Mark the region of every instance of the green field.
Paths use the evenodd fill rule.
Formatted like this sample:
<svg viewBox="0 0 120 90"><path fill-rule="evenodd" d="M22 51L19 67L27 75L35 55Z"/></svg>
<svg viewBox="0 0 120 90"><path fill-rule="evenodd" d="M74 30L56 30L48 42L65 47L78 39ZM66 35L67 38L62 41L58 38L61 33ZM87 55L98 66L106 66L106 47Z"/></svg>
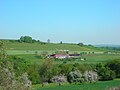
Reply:
<svg viewBox="0 0 120 90"><path fill-rule="evenodd" d="M87 59L85 60L80 60L80 58L71 60L58 60L52 59L53 60L53 64L63 64L64 62L65 61L67 65L68 64L72 64L76 63L83 64L91 64L104 63L108 62L112 60L120 59L120 53L115 53L113 50L112 53L105 53L107 54L103 53L110 50L106 50L93 47L89 46L79 46L75 44L54 44L50 43L48 44L32 43L22 43L14 42L16 43L6 42L5 45L7 54L11 56L11 55L19 57L27 61L31 64L37 63L38 65L42 64L45 59L41 58L39 55L43 52L48 52L48 54L52 54L56 52L54 51L61 50L69 50L69 53L78 53L85 52L85 54L81 54L83 55L80 57ZM43 87L42 88L40 84L34 85L33 86L33 90L105 90L107 87L118 86L120 85L120 80L115 80L111 81L107 81L101 82L103 81L98 81L98 82L94 84L95 83L87 83L79 85L69 84L65 84L62 86L58 86L58 84L51 84L47 86ZM37 50L38 55L34 54L36 53ZM95 53L92 53L93 52Z"/></svg>
<svg viewBox="0 0 120 90"><path fill-rule="evenodd" d="M103 53L107 50L102 50L94 47L86 46L82 46L82 47L75 44L46 44L34 43L30 44L32 43L20 43L16 42L12 43L10 42L6 42L5 44L6 48L6 51L8 55L14 55L19 56L23 58L28 61L33 62L41 63L44 60L40 59L42 58L36 57L35 52L38 52L36 53L41 54L43 52L48 52L48 54L52 54L55 53L56 50L69 50L69 53L79 53L84 52L88 53L88 54L84 54L83 53L82 58L86 58L86 60L84 61L79 60L81 59L71 61L67 61L67 63L96 63L107 62L113 60L118 59L120 58L120 54L119 53L117 54L105 54ZM63 61L56 61L53 63L59 64L63 63ZM89 54L91 52L94 52L94 54Z"/></svg>
<svg viewBox="0 0 120 90"><path fill-rule="evenodd" d="M87 84L75 85L73 84L69 85L71 84L66 84L62 86L58 86L57 84L55 85L56 84L51 85L53 84L43 87L40 86L42 85L33 85L33 90L106 90L106 88L110 87L119 86L120 84L120 80L115 80L111 81L106 81L102 82L100 81L94 84L95 83L89 84L91 83Z"/></svg>
<svg viewBox="0 0 120 90"><path fill-rule="evenodd" d="M90 64L101 63L105 63L109 61L119 59L120 57L120 55L118 54L85 54L87 55L83 55L81 56L87 59L83 61L82 61L79 59L74 60L70 61L68 59L67 63L73 63L71 64L76 63L86 63ZM25 60L26 60L31 63L36 63L40 64L45 60L41 58L40 57L35 55L36 54L22 54L18 55L14 55L24 59ZM65 61L67 60L57 60L59 61L55 60L57 61L53 60L53 63L56 64L61 64Z"/></svg>
<svg viewBox="0 0 120 90"><path fill-rule="evenodd" d="M51 51L59 50L63 50L78 51L101 51L99 49L89 46L79 46L76 44L57 44L53 43L55 44L51 43L44 44L36 43L25 43L13 42L15 43L9 42L5 42L5 46L7 50L43 50L41 51L45 50L49 51L53 50Z"/></svg>

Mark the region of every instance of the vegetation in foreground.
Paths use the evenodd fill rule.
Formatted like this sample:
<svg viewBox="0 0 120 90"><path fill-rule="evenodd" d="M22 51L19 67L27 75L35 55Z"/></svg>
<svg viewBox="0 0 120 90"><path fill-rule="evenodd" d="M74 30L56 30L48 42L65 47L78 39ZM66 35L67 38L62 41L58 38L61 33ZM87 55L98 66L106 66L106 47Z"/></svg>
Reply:
<svg viewBox="0 0 120 90"><path fill-rule="evenodd" d="M10 79L6 79L8 80L7 86L10 85L7 88L3 85L5 79L5 81L7 80L4 78L7 77L7 78L9 77L8 73L7 75L2 75L3 73L2 73L1 79L3 79L3 81L1 81L1 85L0 85L2 88L6 88L7 90L15 89L13 88L18 87L13 83L14 81L18 82L18 85L19 87L23 88L25 87L21 87L27 84L25 82L24 85L20 84L26 80L29 81L29 78L32 82L32 84L37 84L41 83L43 87L45 84L58 83L60 87L59 88L58 90L63 87L67 87L64 85L63 84L69 82L73 87L75 83L77 87L79 84L84 85L89 85L88 83L92 83L91 85L96 83L98 81L96 80L103 81L113 80L116 78L120 78L120 69L119 71L120 66L120 62L119 57L115 58L119 60L110 61L114 59L111 59L108 63L108 61L105 63L84 63L77 62L73 63L66 63L69 62L73 62L74 59L69 60L65 59L61 60L57 59L57 60L52 59L48 59L44 56L46 53L45 54L43 53L39 55L36 51L35 55L37 56L34 56L42 61L34 62L30 62L24 58L28 55L25 55L25 57L20 57L15 55L13 56L9 55L8 57L4 51L3 45L1 42L1 54L0 52L1 58L1 63L6 63L2 61L6 60L7 64L5 64L5 68L3 64L1 64L1 72L4 72L4 69L8 71L13 77L11 77ZM85 53L81 55L83 55L90 58L89 55L95 56L97 54L92 53L86 54ZM96 60L102 58L100 57L96 57ZM56 62L60 62L62 61L64 63L54 63ZM20 75L23 75L24 79L24 80L22 80L22 76ZM11 86L15 85L13 86L15 86L10 89ZM25 75L22 74L26 72L26 74ZM103 55L108 55L107 53ZM94 62L94 58L93 57L93 62ZM111 58L107 58L108 60ZM12 80L11 78L15 78ZM72 86L67 85L68 86L70 87ZM118 55L116 54L115 54L113 55ZM78 57L77 61L79 59ZM40 64L37 63L40 62ZM5 77L2 77L3 76L6 76ZM31 61L33 60L32 58ZM28 73L28 77L27 75ZM62 84L63 86L61 86ZM28 56L29 58L29 55ZM99 85L99 82L98 83Z"/></svg>

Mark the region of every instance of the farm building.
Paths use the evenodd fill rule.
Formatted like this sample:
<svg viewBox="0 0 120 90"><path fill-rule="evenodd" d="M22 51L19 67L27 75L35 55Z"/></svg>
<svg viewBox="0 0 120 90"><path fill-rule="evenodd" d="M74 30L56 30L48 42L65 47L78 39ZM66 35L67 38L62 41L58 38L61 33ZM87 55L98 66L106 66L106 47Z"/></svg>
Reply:
<svg viewBox="0 0 120 90"><path fill-rule="evenodd" d="M53 54L48 56L50 58L64 59L67 58L77 58L81 56L80 54Z"/></svg>

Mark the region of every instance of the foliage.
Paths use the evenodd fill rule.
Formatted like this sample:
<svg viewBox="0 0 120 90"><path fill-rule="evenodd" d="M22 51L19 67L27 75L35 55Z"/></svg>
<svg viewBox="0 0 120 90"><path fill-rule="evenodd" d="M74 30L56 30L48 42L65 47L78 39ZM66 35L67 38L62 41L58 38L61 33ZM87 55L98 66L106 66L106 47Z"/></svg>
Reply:
<svg viewBox="0 0 120 90"><path fill-rule="evenodd" d="M5 51L4 43L2 42L0 42L0 60L4 60L7 56L7 55Z"/></svg>
<svg viewBox="0 0 120 90"><path fill-rule="evenodd" d="M60 72L61 74L65 74L67 76L68 75L71 70L72 72L73 66L72 64L60 64L59 67L61 69Z"/></svg>
<svg viewBox="0 0 120 90"><path fill-rule="evenodd" d="M33 65L29 65L29 69L28 67L27 71L29 79L32 81L32 84L39 84L40 82L39 71L38 73L39 65L36 63L31 64Z"/></svg>
<svg viewBox="0 0 120 90"><path fill-rule="evenodd" d="M75 83L79 82L80 83L84 82L84 79L80 71L78 70L74 71L73 71L68 74L67 78L69 83Z"/></svg>
<svg viewBox="0 0 120 90"><path fill-rule="evenodd" d="M30 67L28 67L29 65L28 61L27 61L21 57L19 56L9 56L8 60L9 58L9 62L10 60L12 62L14 70L17 76L21 75L23 73L28 71L26 70Z"/></svg>
<svg viewBox="0 0 120 90"><path fill-rule="evenodd" d="M16 77L13 69L12 66L8 68L9 67L6 67L0 66L0 74L1 72L0 77L0 86L1 86L3 90L17 90L15 89L20 90L30 90L31 88L31 80L30 82L26 73L23 73L21 76L17 77Z"/></svg>
<svg viewBox="0 0 120 90"><path fill-rule="evenodd" d="M47 43L50 43L50 39L49 40L48 38Z"/></svg>
<svg viewBox="0 0 120 90"><path fill-rule="evenodd" d="M85 45L83 43L79 43L76 45L83 46Z"/></svg>
<svg viewBox="0 0 120 90"><path fill-rule="evenodd" d="M67 80L65 76L63 75L56 75L58 76L54 76L49 80L53 83L56 83L67 82Z"/></svg>
<svg viewBox="0 0 120 90"><path fill-rule="evenodd" d="M1 58L0 63L0 85L3 90L17 90L15 89L20 90L27 90L31 89L31 83L28 78L27 73L24 74L24 73L20 76L16 76L16 74L13 67L13 63L11 63L11 62L7 60L6 55L2 53L0 53ZM4 46L3 43L0 43L0 51L3 52L4 51L4 47L3 49Z"/></svg>
<svg viewBox="0 0 120 90"><path fill-rule="evenodd" d="M112 61L107 63L106 66L106 67L110 68L110 70L114 71L116 75L117 78L120 78L120 60L114 60Z"/></svg>
<svg viewBox="0 0 120 90"><path fill-rule="evenodd" d="M85 81L92 83L90 82L96 82L98 79L98 74L94 71L85 71L84 75Z"/></svg>
<svg viewBox="0 0 120 90"><path fill-rule="evenodd" d="M20 42L32 43L32 37L28 36L21 36L20 38Z"/></svg>
<svg viewBox="0 0 120 90"><path fill-rule="evenodd" d="M68 81L71 83L76 83L80 82L78 83L89 82L96 82L98 80L98 76L96 72L92 71L86 71L82 74L79 70L77 70L70 72L68 75Z"/></svg>
<svg viewBox="0 0 120 90"><path fill-rule="evenodd" d="M73 64L74 68L76 68L82 72L83 73L88 70L94 70L94 68L92 68L90 64L85 64L87 63L84 64L77 63ZM92 64L92 66L93 66L93 65Z"/></svg>
<svg viewBox="0 0 120 90"><path fill-rule="evenodd" d="M103 81L109 80L113 80L115 77L115 72L111 70L107 67L104 67L106 66L102 64L98 64L96 67L98 74L100 78L99 79Z"/></svg>
<svg viewBox="0 0 120 90"><path fill-rule="evenodd" d="M61 42L60 40L60 44L63 44L62 40Z"/></svg>
<svg viewBox="0 0 120 90"><path fill-rule="evenodd" d="M40 79L42 84L45 82L48 82L52 76L51 71L52 73L52 61L50 59L46 59L40 67L39 72Z"/></svg>

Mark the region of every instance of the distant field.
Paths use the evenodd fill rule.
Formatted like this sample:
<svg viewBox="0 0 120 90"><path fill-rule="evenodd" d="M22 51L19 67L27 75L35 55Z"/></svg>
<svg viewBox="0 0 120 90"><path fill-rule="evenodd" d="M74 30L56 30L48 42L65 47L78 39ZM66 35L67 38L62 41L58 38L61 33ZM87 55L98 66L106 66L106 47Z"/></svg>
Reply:
<svg viewBox="0 0 120 90"><path fill-rule="evenodd" d="M101 51L98 49L93 47L87 46L81 46L83 47L76 45L78 44L51 44L53 43L47 44L33 43L20 43L16 42L12 43L10 42L6 42L5 45L6 49L9 50L43 50L41 51L45 50L49 51L53 50L51 51L59 50L63 50L78 51Z"/></svg>
<svg viewBox="0 0 120 90"><path fill-rule="evenodd" d="M46 50L6 50L7 54L10 55L19 55L23 54L21 55L26 54L35 54L36 51L38 51L36 52L40 54L42 52L46 51ZM53 53L55 51L47 51L49 54Z"/></svg>
<svg viewBox="0 0 120 90"><path fill-rule="evenodd" d="M14 55L19 56L28 61L32 63L37 62L35 63L39 63L42 64L40 63L44 61L40 58L36 57L35 52L36 54L36 50L38 54L41 54L41 52L48 52L48 54L52 54L55 53L56 50L69 50L69 53L79 53L84 52L88 53L90 52L94 52L94 54L83 54L82 58L86 58L86 60L84 61L79 60L81 59L71 61L67 61L67 63L89 63L87 64L92 63L92 64L94 63L98 63L103 62L103 63L108 61L116 59L120 59L120 55L118 54L104 54L105 50L102 50L94 47L88 46L79 46L76 44L53 44L49 43L44 45L45 44L35 43L26 43L12 42L14 43L10 42L6 42L5 45L7 54L10 55ZM65 60L61 61L63 60L59 61L54 61L54 64L62 64L64 61Z"/></svg>
<svg viewBox="0 0 120 90"><path fill-rule="evenodd" d="M89 54L87 55L86 55L81 56L87 59L85 61L81 61L80 59L69 61L67 61L68 65L70 63L74 64L72 63L86 63L91 64L100 63L104 63L112 60L119 59L120 59L120 55L118 54ZM32 63L35 63L33 62L40 64L45 60L43 59L42 59L39 57L33 54L34 55L30 54L25 54L21 55L14 55L20 57ZM53 59L53 63L56 64L61 64L65 61L67 60L62 60L54 61Z"/></svg>
<svg viewBox="0 0 120 90"><path fill-rule="evenodd" d="M109 87L120 86L120 80L114 80L112 81L106 81L102 82L100 81L94 84L95 83L89 84L76 85L70 84L72 85L69 84L61 86L55 85L51 85L43 87L40 86L42 85L33 85L33 90L107 90L105 89Z"/></svg>
<svg viewBox="0 0 120 90"><path fill-rule="evenodd" d="M6 50L7 54L10 55L14 55L27 54L35 54L36 52L37 51L37 53L41 54L39 53L43 52L48 52L48 54L52 54L55 53L55 50L10 50ZM89 53L89 51L69 51L69 53L79 53L84 52ZM101 51L94 51L95 54L103 54L103 52ZM92 52L92 51L91 50L91 52Z"/></svg>
<svg viewBox="0 0 120 90"><path fill-rule="evenodd" d="M117 59L120 59L120 54L87 54L82 56L86 58L87 59L83 62L89 63L87 62L92 63L97 63L100 62L98 63L102 62L100 63L104 62L102 63L106 62Z"/></svg>

